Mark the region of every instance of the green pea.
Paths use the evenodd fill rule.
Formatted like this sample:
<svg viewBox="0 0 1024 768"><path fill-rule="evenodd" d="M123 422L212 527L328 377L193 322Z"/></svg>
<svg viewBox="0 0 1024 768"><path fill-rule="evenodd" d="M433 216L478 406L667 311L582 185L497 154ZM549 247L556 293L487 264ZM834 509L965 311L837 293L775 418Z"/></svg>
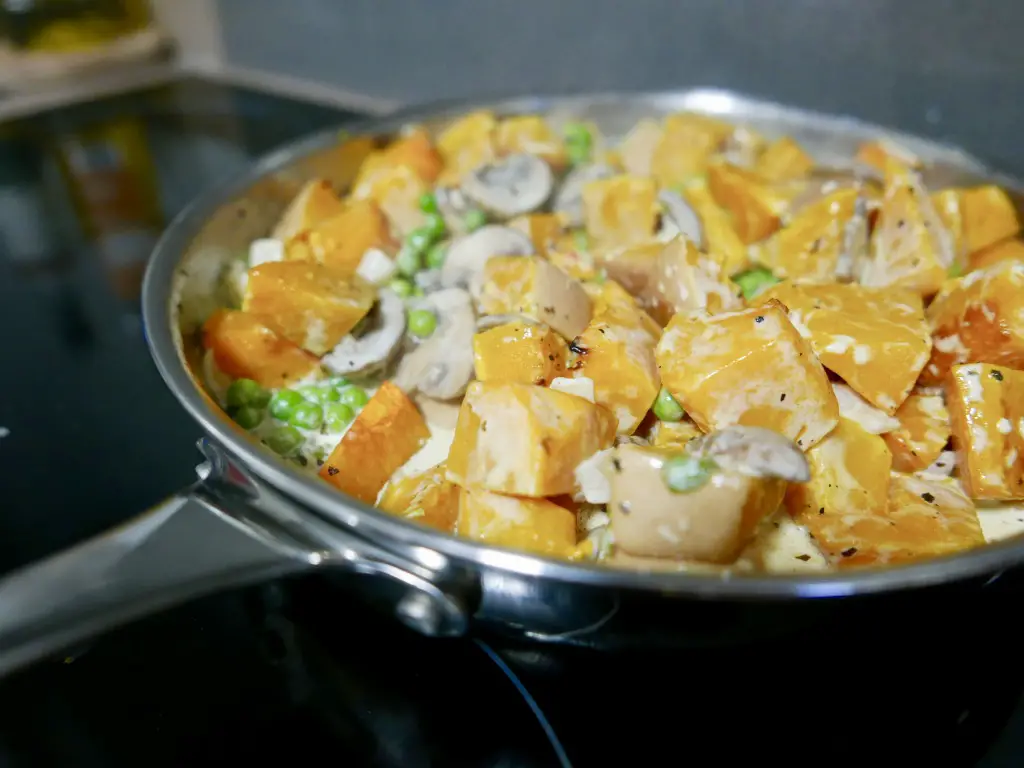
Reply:
<svg viewBox="0 0 1024 768"><path fill-rule="evenodd" d="M679 422L685 415L685 411L666 388L662 388L659 393L655 401L653 408L654 415L661 421L670 422Z"/></svg>
<svg viewBox="0 0 1024 768"><path fill-rule="evenodd" d="M574 144L579 144L592 145L593 141L593 137L590 129L585 123L567 123L563 132L566 142Z"/></svg>
<svg viewBox="0 0 1024 768"><path fill-rule="evenodd" d="M440 269L444 263L447 255L448 245L442 241L433 245L428 251L425 257L426 266L430 269Z"/></svg>
<svg viewBox="0 0 1024 768"><path fill-rule="evenodd" d="M329 432L336 433L343 431L354 418L354 411L348 404L340 403L331 403L326 406L324 416L324 422Z"/></svg>
<svg viewBox="0 0 1024 768"><path fill-rule="evenodd" d="M710 479L712 474L717 468L715 462L707 458L700 458L687 454L678 454L666 460L661 469L662 478L667 487L673 492L682 493L695 490L706 484Z"/></svg>
<svg viewBox="0 0 1024 768"><path fill-rule="evenodd" d="M964 272L963 269L963 265L959 263L953 263L948 270L948 277L953 278L958 278L962 276Z"/></svg>
<svg viewBox="0 0 1024 768"><path fill-rule="evenodd" d="M420 286L416 286L413 288L412 297L418 298L425 296L425 291Z"/></svg>
<svg viewBox="0 0 1024 768"><path fill-rule="evenodd" d="M242 378L232 382L226 393L227 405L231 407L251 406L258 408L265 407L271 398L271 393L252 379Z"/></svg>
<svg viewBox="0 0 1024 768"><path fill-rule="evenodd" d="M295 428L291 426L285 426L276 428L264 437L264 443L273 451L282 456L287 456L295 453L303 443L304 439L302 434Z"/></svg>
<svg viewBox="0 0 1024 768"><path fill-rule="evenodd" d="M447 230L447 225L442 215L436 214L427 214L426 221L424 228L430 233L432 242L436 242L440 238L444 236Z"/></svg>
<svg viewBox="0 0 1024 768"><path fill-rule="evenodd" d="M579 123L573 123L566 126L564 132L566 151L569 160L572 165L580 165L590 161L593 145L593 137L590 130L586 125Z"/></svg>
<svg viewBox="0 0 1024 768"><path fill-rule="evenodd" d="M313 403L322 404L329 402L337 401L339 397L338 390L329 385L325 386L312 386L303 388L300 392L305 399Z"/></svg>
<svg viewBox="0 0 1024 768"><path fill-rule="evenodd" d="M428 337L435 331L437 324L437 319L433 312L426 310L411 310L408 314L408 326L410 333L419 338L424 338Z"/></svg>
<svg viewBox="0 0 1024 768"><path fill-rule="evenodd" d="M303 396L297 391L289 389L282 389L274 395L270 402L269 410L273 417L282 421L286 421L290 418L296 407L304 402Z"/></svg>
<svg viewBox="0 0 1024 768"><path fill-rule="evenodd" d="M250 406L242 406L231 410L231 416L237 424L245 429L250 430L256 427L263 421L265 413L263 409Z"/></svg>
<svg viewBox="0 0 1024 768"><path fill-rule="evenodd" d="M434 241L434 237L431 231L428 227L424 226L415 229L408 234L405 241L406 248L413 251L418 255L422 255Z"/></svg>
<svg viewBox="0 0 1024 768"><path fill-rule="evenodd" d="M333 376L327 380L328 385L334 388L339 389L343 387L347 386L351 383L346 377L342 376Z"/></svg>
<svg viewBox="0 0 1024 768"><path fill-rule="evenodd" d="M414 284L406 278L395 278L390 282L389 286L394 293L401 298L405 298L411 295L414 288Z"/></svg>
<svg viewBox="0 0 1024 768"><path fill-rule="evenodd" d="M356 386L350 386L341 390L339 399L341 403L347 405L355 410L360 409L369 401L369 396L363 388Z"/></svg>
<svg viewBox="0 0 1024 768"><path fill-rule="evenodd" d="M478 209L472 209L465 214L463 222L464 226L468 231L472 232L477 230L484 226L487 222L487 217L485 213Z"/></svg>
<svg viewBox="0 0 1024 768"><path fill-rule="evenodd" d="M439 212L436 196L431 192L424 192L419 199L419 209L425 213L430 214Z"/></svg>
<svg viewBox="0 0 1024 768"><path fill-rule="evenodd" d="M407 246L403 246L396 257L396 266L398 271L403 275L410 278L422 269L422 254L418 251L414 250Z"/></svg>
<svg viewBox="0 0 1024 768"><path fill-rule="evenodd" d="M319 404L313 403L307 401L296 406L289 420L290 425L307 429L316 429L321 425L323 418L323 409Z"/></svg>
<svg viewBox="0 0 1024 768"><path fill-rule="evenodd" d="M781 282L770 270L763 267L756 267L733 276L732 281L738 285L745 299L750 300L772 285Z"/></svg>
<svg viewBox="0 0 1024 768"><path fill-rule="evenodd" d="M590 246L590 239L588 233L584 230L576 230L573 234L574 247L580 251L587 251Z"/></svg>

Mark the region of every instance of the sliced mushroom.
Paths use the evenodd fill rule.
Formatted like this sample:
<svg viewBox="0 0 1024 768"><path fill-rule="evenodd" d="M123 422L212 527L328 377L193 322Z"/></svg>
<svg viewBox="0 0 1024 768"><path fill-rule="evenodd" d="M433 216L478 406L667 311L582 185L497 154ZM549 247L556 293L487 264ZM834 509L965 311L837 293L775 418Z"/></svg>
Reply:
<svg viewBox="0 0 1024 768"><path fill-rule="evenodd" d="M582 196L583 187L590 182L612 177L617 174L615 169L608 165L600 163L579 166L567 174L555 196L553 204L553 210L565 218L567 227L581 227L584 223L584 216Z"/></svg>
<svg viewBox="0 0 1024 768"><path fill-rule="evenodd" d="M521 314L495 314L493 315L483 315L477 319L477 330L482 331L513 322L524 323L531 325L542 325L539 321Z"/></svg>
<svg viewBox="0 0 1024 768"><path fill-rule="evenodd" d="M403 357L394 378L395 383L409 394L418 393L439 400L449 400L463 395L474 373L473 336L476 330L476 320L470 295L464 289L452 288L432 293L414 306L434 312L438 323L432 335Z"/></svg>
<svg viewBox="0 0 1024 768"><path fill-rule="evenodd" d="M444 287L441 270L437 269L430 269L417 272L414 278L415 285L425 293L429 294L440 290Z"/></svg>
<svg viewBox="0 0 1024 768"><path fill-rule="evenodd" d="M467 214L473 209L471 204L462 191L457 187L437 187L434 191L435 199L437 203L438 209L445 221L448 231L456 235L465 235L468 231L465 223Z"/></svg>
<svg viewBox="0 0 1024 768"><path fill-rule="evenodd" d="M722 468L750 477L761 478L774 478L797 482L807 482L810 478L810 470L803 451L792 441L780 434L766 428L747 426L731 426L694 439L687 448L694 456L711 458Z"/></svg>
<svg viewBox="0 0 1024 768"><path fill-rule="evenodd" d="M673 239L678 233L683 235L700 249L705 249L705 242L703 225L698 215L690 205L679 193L669 190L663 190L659 193L658 198L664 209L662 219L662 229L658 237L666 241Z"/></svg>
<svg viewBox="0 0 1024 768"><path fill-rule="evenodd" d="M762 520L777 510L787 486L783 480L740 473L723 464L709 468L703 482L684 492L672 491L663 479L663 466L680 456L697 463L699 458L688 452L671 452L624 443L614 449L610 478L611 498L608 508L616 547L628 555L723 564L734 563L754 536Z"/></svg>
<svg viewBox="0 0 1024 768"><path fill-rule="evenodd" d="M524 153L515 153L485 164L469 173L463 181L462 190L466 197L486 211L501 218L510 218L537 210L549 199L554 187L553 173L547 163L536 156Z"/></svg>
<svg viewBox="0 0 1024 768"><path fill-rule="evenodd" d="M368 375L387 365L401 345L406 325L406 315L402 300L390 290L382 289L378 295L378 302L369 315L360 335L350 334L345 337L327 354L322 358L322 363L328 370L340 375L361 374Z"/></svg>
<svg viewBox="0 0 1024 768"><path fill-rule="evenodd" d="M474 297L478 296L482 286L484 266L489 259L494 256L532 255L535 251L531 239L517 230L499 225L487 225L468 235L455 239L449 248L441 274L442 284L447 288L468 288Z"/></svg>

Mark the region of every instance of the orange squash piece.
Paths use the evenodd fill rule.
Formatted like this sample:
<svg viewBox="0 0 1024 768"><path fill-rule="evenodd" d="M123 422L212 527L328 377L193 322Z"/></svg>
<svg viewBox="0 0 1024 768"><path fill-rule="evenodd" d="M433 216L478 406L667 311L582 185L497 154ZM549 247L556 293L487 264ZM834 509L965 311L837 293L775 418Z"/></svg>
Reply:
<svg viewBox="0 0 1024 768"><path fill-rule="evenodd" d="M523 215L509 222L508 226L518 230L530 238L537 253L543 256L547 257L549 250L560 237L564 228L563 221L559 215L547 213Z"/></svg>
<svg viewBox="0 0 1024 768"><path fill-rule="evenodd" d="M941 395L912 391L894 415L901 425L898 429L882 436L892 453L894 470L910 473L926 469L937 460L950 438L951 434L949 413Z"/></svg>
<svg viewBox="0 0 1024 768"><path fill-rule="evenodd" d="M437 138L437 147L443 159L445 168L440 179L442 184L458 183L465 174L496 157L495 134L498 123L492 112L481 110L464 115L448 126Z"/></svg>
<svg viewBox="0 0 1024 768"><path fill-rule="evenodd" d="M218 369L234 378L249 378L268 388L285 387L306 377L320 365L318 359L304 351L290 341L279 336L252 315L241 311L221 309L208 318L203 328L203 346L212 351Z"/></svg>
<svg viewBox="0 0 1024 768"><path fill-rule="evenodd" d="M861 144L856 155L856 160L872 168L880 173L884 173L887 159L892 157L910 168L917 169L922 165L920 159L907 149L888 140L876 140Z"/></svg>
<svg viewBox="0 0 1024 768"><path fill-rule="evenodd" d="M460 535L488 544L522 550L549 556L568 558L574 554L576 543L576 516L572 511L547 499L523 498L498 494L479 489L462 489L459 498L457 531Z"/></svg>
<svg viewBox="0 0 1024 768"><path fill-rule="evenodd" d="M318 223L287 241L285 247L285 258L292 260L311 260L321 263L341 278L348 278L355 274L365 252L372 247L388 252L394 251L396 245L390 235L386 216L372 200L356 200L340 213Z"/></svg>
<svg viewBox="0 0 1024 768"><path fill-rule="evenodd" d="M642 330L657 340L661 338L662 328L619 283L614 280L607 279L600 283L587 283L583 285L592 302L594 316L601 315L608 317L611 321L629 328Z"/></svg>
<svg viewBox="0 0 1024 768"><path fill-rule="evenodd" d="M778 229L782 215L788 206L789 198L771 187L766 181L755 173L724 162L716 161L709 164L707 180L709 191L720 206L731 213L734 228L744 243L748 244L761 241Z"/></svg>
<svg viewBox="0 0 1024 768"><path fill-rule="evenodd" d="M272 232L271 237L284 241L313 226L344 211L344 204L333 188L330 182L324 179L313 179L306 183L288 206Z"/></svg>
<svg viewBox="0 0 1024 768"><path fill-rule="evenodd" d="M953 440L957 452L960 480L968 494L974 499L995 500L1024 499L1024 371L984 364L969 364L953 367L947 389L947 401L951 417Z"/></svg>
<svg viewBox="0 0 1024 768"><path fill-rule="evenodd" d="M1016 209L1006 192L997 186L985 185L977 187L944 190L932 196L938 214L953 234L960 253L967 257L1002 241L1016 236L1021 228Z"/></svg>
<svg viewBox="0 0 1024 768"><path fill-rule="evenodd" d="M985 362L1019 369L1024 368L1024 262L1002 261L982 270L974 271L962 278L950 281L929 307L927 313L933 336L933 349L931 359L922 374L922 384L938 384L943 382L951 366L971 362Z"/></svg>
<svg viewBox="0 0 1024 768"><path fill-rule="evenodd" d="M803 282L826 282L835 280L840 255L845 243L847 226L854 215L858 192L853 187L838 190L807 206L794 215L788 223L762 243L752 246L751 255L753 260L769 268L776 276Z"/></svg>
<svg viewBox="0 0 1024 768"><path fill-rule="evenodd" d="M391 479L382 492L376 506L389 513L447 533L454 532L459 508L459 488L445 479L445 468L442 464L417 474Z"/></svg>
<svg viewBox="0 0 1024 768"><path fill-rule="evenodd" d="M698 251L694 244L683 237L677 237L662 248L656 266L651 305L653 315L659 322L667 323L675 313L707 312L712 314L738 309L742 306L734 285L722 275L720 265L710 257Z"/></svg>
<svg viewBox="0 0 1024 768"><path fill-rule="evenodd" d="M472 382L463 401L447 463L447 479L461 486L479 488L512 495L541 497L572 493L575 486L574 471L581 461L610 446L614 437L616 420L610 411L583 398L542 387L506 382Z"/></svg>
<svg viewBox="0 0 1024 768"><path fill-rule="evenodd" d="M806 450L818 443L835 427L839 417L838 403L826 374L810 346L789 320L784 306L776 300L759 307L707 317L676 315L665 330L657 348L656 357L663 383L702 430L707 431L737 424L766 427L786 436Z"/></svg>
<svg viewBox="0 0 1024 768"><path fill-rule="evenodd" d="M802 178L809 174L815 165L814 159L806 153L795 140L788 136L784 136L769 145L759 156L754 169L759 176L769 181L782 181Z"/></svg>
<svg viewBox="0 0 1024 768"><path fill-rule="evenodd" d="M771 287L762 296L779 300L789 308L791 322L806 334L815 353L825 367L840 375L862 398L891 415L905 399L929 358L931 344L921 298L913 292L894 288L876 289L854 285L832 284L814 285L785 282Z"/></svg>
<svg viewBox="0 0 1024 768"><path fill-rule="evenodd" d="M329 351L370 311L376 297L374 289L358 278L342 281L328 268L312 261L268 262L250 270L242 307L279 334L319 357Z"/></svg>
<svg viewBox="0 0 1024 768"><path fill-rule="evenodd" d="M505 118L498 123L494 136L494 144L499 154L526 153L540 157L557 170L563 168L567 161L566 152L563 141L550 127L544 118L538 115L521 115Z"/></svg>
<svg viewBox="0 0 1024 768"><path fill-rule="evenodd" d="M684 449L689 441L704 434L690 418L685 418L677 422L656 421L649 434L649 439L652 447L668 449Z"/></svg>
<svg viewBox="0 0 1024 768"><path fill-rule="evenodd" d="M971 255L969 266L970 271L983 269L1003 261L1011 261L1024 262L1024 241L1015 238L1006 240L986 248Z"/></svg>
<svg viewBox="0 0 1024 768"><path fill-rule="evenodd" d="M522 322L512 322L475 334L473 341L475 373L478 381L507 381L547 386L554 378L565 375L568 352L568 344L547 325Z"/></svg>
<svg viewBox="0 0 1024 768"><path fill-rule="evenodd" d="M319 471L320 477L342 492L368 504L373 504L391 476L421 449L431 435L419 410L401 389L389 381L385 381L364 407Z"/></svg>
<svg viewBox="0 0 1024 768"><path fill-rule="evenodd" d="M355 200L372 200L384 212L393 228L403 236L425 224L425 215L418 205L422 195L430 190L430 185L421 178L413 167L405 165L385 165L358 182L354 185L351 197Z"/></svg>
<svg viewBox="0 0 1024 768"><path fill-rule="evenodd" d="M885 182L880 211L871 238L871 254L861 267L859 281L867 287L902 287L928 297L940 289L955 258L955 246L950 233L944 225L917 173L889 155L886 160Z"/></svg>
<svg viewBox="0 0 1024 768"><path fill-rule="evenodd" d="M600 247L626 246L650 240L654 234L659 212L656 188L652 178L620 175L590 182L584 185L582 192L584 216L587 231Z"/></svg>
<svg viewBox="0 0 1024 768"><path fill-rule="evenodd" d="M734 226L728 213L718 205L704 181L689 183L680 193L692 207L701 222L703 233L704 249L710 257L720 265L724 275L731 276L747 267L749 263L747 248Z"/></svg>
<svg viewBox="0 0 1024 768"><path fill-rule="evenodd" d="M661 187L667 188L686 183L706 173L709 160L723 148L736 129L724 121L702 115L690 113L676 113L664 118L662 134L654 149L650 162L651 173Z"/></svg>

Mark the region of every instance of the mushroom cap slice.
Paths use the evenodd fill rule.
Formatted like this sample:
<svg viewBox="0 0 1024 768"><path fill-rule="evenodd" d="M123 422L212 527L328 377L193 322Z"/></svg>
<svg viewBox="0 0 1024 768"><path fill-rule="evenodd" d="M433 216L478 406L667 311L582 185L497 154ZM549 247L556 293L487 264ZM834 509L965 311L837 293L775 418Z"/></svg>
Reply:
<svg viewBox="0 0 1024 768"><path fill-rule="evenodd" d="M554 187L554 179L551 169L545 161L533 155L522 153L515 153L480 166L468 174L462 183L462 191L466 197L491 214L503 218L510 218L537 210L549 199Z"/></svg>
<svg viewBox="0 0 1024 768"><path fill-rule="evenodd" d="M765 428L749 426L730 426L695 439L688 446L689 452L695 456L712 458L721 468L746 476L757 478L775 478L795 482L806 482L810 480L810 469L804 453L795 443L779 433Z"/></svg>
<svg viewBox="0 0 1024 768"><path fill-rule="evenodd" d="M441 273L441 282L447 288L468 288L474 297L479 296L483 281L484 266L491 257L498 256L533 255L535 251L531 240L525 234L509 227L497 225L487 225L470 234L455 239L450 246Z"/></svg>
<svg viewBox="0 0 1024 768"><path fill-rule="evenodd" d="M386 365L401 345L406 325L406 315L403 301L390 290L382 289L378 295L378 303L368 316L368 326L366 332L358 336L349 333L321 361L326 368L339 375L360 374L369 374Z"/></svg>
<svg viewBox="0 0 1024 768"><path fill-rule="evenodd" d="M578 166L568 173L565 177L555 196L553 203L553 210L564 217L569 227L578 227L584 225L584 215L582 197L583 187L590 182L612 177L616 175L616 170L609 165L601 163Z"/></svg>
<svg viewBox="0 0 1024 768"><path fill-rule="evenodd" d="M462 396L474 374L473 336L476 330L476 320L471 297L467 291L459 288L442 289L428 296L414 306L432 311L438 320L434 333L402 358L394 378L394 383L409 394L417 393L438 400L448 400Z"/></svg>
<svg viewBox="0 0 1024 768"><path fill-rule="evenodd" d="M706 245L703 226L699 217L690 204L677 192L670 190L663 190L659 193L658 198L664 209L662 225L664 233L664 239L672 239L669 235L681 234L688 240L692 242L700 249L704 249Z"/></svg>

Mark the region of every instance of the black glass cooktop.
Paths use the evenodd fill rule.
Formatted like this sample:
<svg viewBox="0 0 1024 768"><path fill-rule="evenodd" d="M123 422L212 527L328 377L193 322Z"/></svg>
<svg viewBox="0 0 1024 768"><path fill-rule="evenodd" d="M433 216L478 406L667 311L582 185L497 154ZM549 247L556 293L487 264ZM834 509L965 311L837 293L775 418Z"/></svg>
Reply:
<svg viewBox="0 0 1024 768"><path fill-rule="evenodd" d="M163 766L228 765L465 766L724 765L784 760L789 764L1003 766L1024 765L1024 652L1015 621L1022 591L1011 582L978 598L937 597L918 613L904 605L868 613L853 627L832 626L775 642L716 651L608 655L585 650L510 646L497 638L433 641L412 634L316 579L277 583L208 598L130 626L0 682L0 766ZM162 386L144 347L137 307L138 277L153 237L194 194L239 170L253 157L293 137L356 117L291 101L191 81L0 127L0 562L1 573L116 524L192 479L198 430Z"/></svg>

